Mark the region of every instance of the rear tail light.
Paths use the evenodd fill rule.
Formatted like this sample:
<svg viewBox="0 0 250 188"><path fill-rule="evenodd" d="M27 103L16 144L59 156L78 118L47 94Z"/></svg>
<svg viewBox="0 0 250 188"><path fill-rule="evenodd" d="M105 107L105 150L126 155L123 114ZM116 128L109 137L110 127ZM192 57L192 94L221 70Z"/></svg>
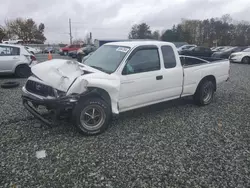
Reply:
<svg viewBox="0 0 250 188"><path fill-rule="evenodd" d="M32 61L35 61L36 59L36 57L32 55L30 57Z"/></svg>

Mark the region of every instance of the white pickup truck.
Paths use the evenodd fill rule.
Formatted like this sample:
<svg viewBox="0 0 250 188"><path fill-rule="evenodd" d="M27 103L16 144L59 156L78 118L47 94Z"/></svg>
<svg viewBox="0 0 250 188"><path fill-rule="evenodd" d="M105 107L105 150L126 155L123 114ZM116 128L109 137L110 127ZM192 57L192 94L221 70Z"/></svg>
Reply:
<svg viewBox="0 0 250 188"><path fill-rule="evenodd" d="M100 133L106 130L113 115L118 115L119 113L165 101L171 100L187 96L193 96L195 102L199 105L206 105L211 103L218 84L229 79L230 64L228 60L209 61L199 58L184 56L179 56L176 47L172 43L156 41L129 41L125 42L120 42L108 43L102 46L91 55L84 63L68 60L61 60L57 59L38 64L31 68L33 75L29 77L24 87L22 97L24 106L36 117L48 125L52 123L39 112L38 106L42 105L58 117L64 114L70 115L76 126L81 132L88 135L92 135Z"/></svg>

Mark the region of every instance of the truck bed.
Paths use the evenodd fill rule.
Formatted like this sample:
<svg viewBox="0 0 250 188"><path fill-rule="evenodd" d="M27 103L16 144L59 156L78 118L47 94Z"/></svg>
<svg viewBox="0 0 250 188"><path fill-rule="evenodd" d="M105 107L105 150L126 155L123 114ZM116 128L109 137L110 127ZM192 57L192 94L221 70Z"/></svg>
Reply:
<svg viewBox="0 0 250 188"><path fill-rule="evenodd" d="M185 57L181 56L183 68L184 74L183 92L182 95L183 96L193 95L199 83L197 82L199 81L206 76L210 75L214 77L216 82L216 85L222 82L227 80L229 76L229 68L228 70L229 64L230 66L229 60L215 58L217 59L209 59L212 61L208 61L200 58L188 56L185 56L186 57L195 59L193 64L185 65L183 60L182 57Z"/></svg>

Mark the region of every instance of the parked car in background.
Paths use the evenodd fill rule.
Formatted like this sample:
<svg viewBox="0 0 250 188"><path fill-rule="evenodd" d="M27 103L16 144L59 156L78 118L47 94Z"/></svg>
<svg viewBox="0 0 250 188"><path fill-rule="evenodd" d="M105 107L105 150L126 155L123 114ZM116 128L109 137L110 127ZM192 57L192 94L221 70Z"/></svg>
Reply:
<svg viewBox="0 0 250 188"><path fill-rule="evenodd" d="M81 62L83 63L95 52L92 52L87 55L83 57Z"/></svg>
<svg viewBox="0 0 250 188"><path fill-rule="evenodd" d="M241 47L237 46L239 47L232 47L222 51L216 52L212 54L212 57L219 58L221 58L228 59L231 54L236 52L240 52L247 48L248 47Z"/></svg>
<svg viewBox="0 0 250 188"><path fill-rule="evenodd" d="M231 46L218 46L220 47L216 47L212 49L211 49L214 54L214 52L223 51L227 49L231 48Z"/></svg>
<svg viewBox="0 0 250 188"><path fill-rule="evenodd" d="M77 56L77 50L73 50L75 51L70 51L68 54L69 57L76 58Z"/></svg>
<svg viewBox="0 0 250 188"><path fill-rule="evenodd" d="M23 46L7 44L0 44L0 73L3 74L14 74L17 76L22 78L27 77L30 75L30 66L31 66L37 63L36 58L34 55L27 51L27 49Z"/></svg>
<svg viewBox="0 0 250 188"><path fill-rule="evenodd" d="M179 51L179 54L182 55L190 56L199 57L211 57L212 53L212 52L210 48L201 46L196 46L198 47L192 47L186 50Z"/></svg>
<svg viewBox="0 0 250 188"><path fill-rule="evenodd" d="M48 52L52 53L55 53L55 51L54 47L51 46L44 48L45 49L41 52L44 53L50 53Z"/></svg>
<svg viewBox="0 0 250 188"><path fill-rule="evenodd" d="M124 112L158 103L188 96L193 96L195 103L201 106L208 105L213 101L214 93L221 82L227 81L229 78L230 64L228 60L223 60L211 62L199 58L184 56L179 56L176 48L173 43L158 41L136 41L132 42L121 42L107 43L98 48L84 63L78 63L74 61L58 59L47 61L32 67L33 76L29 77L25 85L22 89L23 93L22 95L23 103L26 109L37 118L50 125L52 122L41 115L38 108L32 107L42 105L55 112L57 118L65 112L70 115L74 123L80 132L87 135L94 135L104 132L108 127L112 116Z"/></svg>
<svg viewBox="0 0 250 188"><path fill-rule="evenodd" d="M176 49L179 51L187 50L194 47L197 47L197 45L184 45Z"/></svg>
<svg viewBox="0 0 250 188"><path fill-rule="evenodd" d="M36 54L40 52L41 51L36 48L31 47L27 46L24 46L30 53L35 54Z"/></svg>
<svg viewBox="0 0 250 188"><path fill-rule="evenodd" d="M24 41L20 39L16 40L10 40L2 41L2 43L7 44L17 44L21 45L24 44Z"/></svg>
<svg viewBox="0 0 250 188"><path fill-rule="evenodd" d="M230 62L231 62L239 63L250 64L250 48L246 48L246 49L240 52L236 52L231 54L229 58Z"/></svg>
<svg viewBox="0 0 250 188"><path fill-rule="evenodd" d="M82 45L80 44L73 44L71 45L67 45L67 46L60 49L59 54L62 55L68 55L68 53L72 51L76 51L82 47Z"/></svg>
<svg viewBox="0 0 250 188"><path fill-rule="evenodd" d="M77 52L77 61L80 62L81 62L83 57L88 55L90 53L96 50L96 47L93 45L87 45L86 47L80 48Z"/></svg>

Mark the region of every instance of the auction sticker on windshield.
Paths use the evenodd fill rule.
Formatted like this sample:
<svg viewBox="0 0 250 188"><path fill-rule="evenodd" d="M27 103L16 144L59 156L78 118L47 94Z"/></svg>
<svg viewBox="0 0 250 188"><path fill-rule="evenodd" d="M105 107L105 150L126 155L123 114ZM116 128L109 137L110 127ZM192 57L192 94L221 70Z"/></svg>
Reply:
<svg viewBox="0 0 250 188"><path fill-rule="evenodd" d="M129 51L129 48L121 47L119 47L115 50L118 51L126 53Z"/></svg>

